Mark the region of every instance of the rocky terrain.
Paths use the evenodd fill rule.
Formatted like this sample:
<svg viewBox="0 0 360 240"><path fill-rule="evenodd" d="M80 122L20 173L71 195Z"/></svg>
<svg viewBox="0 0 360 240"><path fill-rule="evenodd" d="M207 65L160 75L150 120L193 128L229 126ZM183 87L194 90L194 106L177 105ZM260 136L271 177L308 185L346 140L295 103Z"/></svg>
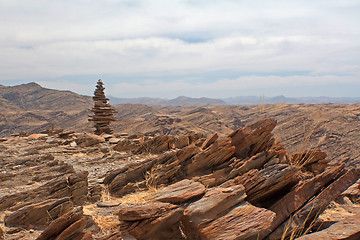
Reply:
<svg viewBox="0 0 360 240"><path fill-rule="evenodd" d="M345 158L360 159L360 153L360 104L280 104L236 106L155 106L135 104L112 105L118 113L114 115L116 120L111 126L118 133L125 132L130 134L143 133L154 133L175 135L184 134L190 131L205 134L211 134L216 132L221 136L225 136L234 130L264 118L270 118L278 121L273 133L291 153L309 148L317 147L328 154L330 158L339 161ZM34 83L11 87L0 86L0 136L7 136L24 132L28 134L37 133L50 129L53 123L57 129L64 129L77 132L94 132L93 124L87 121L93 104L92 98L65 91L46 89Z"/></svg>
<svg viewBox="0 0 360 240"><path fill-rule="evenodd" d="M280 239L286 236L292 239L306 233L303 238L317 234L325 239L356 239L360 233L359 217L360 185L356 182L360 176L360 169L348 164L349 160L340 162L331 161L325 153L317 149L291 154L278 142L272 133L277 121L264 119L253 124L240 128L221 138L215 133L208 135L189 133L177 136L154 134L128 135L124 133L98 136L90 133L78 133L53 129L46 134L6 137L1 139L0 208L1 236L5 239L217 239ZM338 238L326 238L334 235Z"/></svg>
<svg viewBox="0 0 360 240"><path fill-rule="evenodd" d="M117 120L111 124L112 134L93 135L94 127L87 121L93 103L91 98L64 91L45 89L35 83L11 87L0 86L1 123L0 154L0 239L229 239L336 239L360 239L359 217L360 188L358 180L360 176L360 104L290 104L231 106L156 106L125 104L113 106L118 113L113 116Z"/></svg>

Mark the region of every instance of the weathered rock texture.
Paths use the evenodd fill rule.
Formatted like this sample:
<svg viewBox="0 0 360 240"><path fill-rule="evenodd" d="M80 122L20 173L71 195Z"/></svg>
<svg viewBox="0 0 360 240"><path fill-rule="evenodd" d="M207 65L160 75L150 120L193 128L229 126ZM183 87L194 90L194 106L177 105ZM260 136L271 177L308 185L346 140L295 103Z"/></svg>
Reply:
<svg viewBox="0 0 360 240"><path fill-rule="evenodd" d="M305 228L321 214L329 203L337 197L360 177L360 169L346 169L344 165L330 165L325 154L317 149L290 155L282 145L273 138L272 131L277 123L273 120L266 119L236 130L226 138L220 138L215 134L177 147L173 145L174 138L169 136L154 138L150 141L145 141L132 153L140 154L154 147L156 153L164 153L145 160L125 165L108 173L104 180L112 195L119 197L147 186L164 187L148 198L149 204L123 206L118 215L120 220L124 222L122 228L138 239L161 239L159 232L164 233L163 238L172 239L183 239L185 234L190 239L280 239L287 229L289 235L294 231Z"/></svg>
<svg viewBox="0 0 360 240"><path fill-rule="evenodd" d="M114 146L108 142L115 136L64 132L50 136L46 134L29 137L15 137L23 142L21 150L7 143L0 147L0 165L3 169L0 173L0 213L5 215L6 235L18 231L25 233L17 239L28 239L31 234L39 239L91 239L95 236L101 239L253 239L277 239L308 228L334 199L340 197L349 204L358 202L358 184L343 192L360 177L360 170L346 163L330 162L325 153L317 149L291 154L274 138L272 133L277 121L264 119L253 124L237 129L226 137L219 137L216 133L206 137L200 134L190 133L178 136L140 135L115 135L120 141ZM333 227L324 230L321 236L329 236L348 224L350 231L344 231L345 240L358 235L354 220L347 222L342 220ZM103 229L100 223L112 223L108 231L93 235L96 228ZM75 205L83 205L87 200L96 203L85 208L86 215ZM107 189L113 197L121 197L134 192L120 201L108 198ZM126 204L130 199L139 199L139 203ZM153 190L140 193L140 198L136 197L136 192L149 189ZM88 182L88 172L79 169L91 169ZM20 188L16 188L19 181L24 183ZM327 228L331 220L326 220ZM63 158L65 152L70 154ZM349 205L348 209L356 208Z"/></svg>
<svg viewBox="0 0 360 240"><path fill-rule="evenodd" d="M64 240L68 239L81 240L93 240L92 234L84 232L85 227L87 222L87 218L83 217L83 212L81 207L77 207L58 218L52 221L36 240Z"/></svg>
<svg viewBox="0 0 360 240"><path fill-rule="evenodd" d="M108 102L109 98L106 98L104 91L103 82L99 79L95 90L93 99L95 104L94 103L94 107L90 110L95 114L92 116L90 116L89 121L93 121L95 124L95 134L99 135L103 133L111 134L110 133L114 132L109 128L110 122L115 121L113 114L117 112L112 108Z"/></svg>
<svg viewBox="0 0 360 240"><path fill-rule="evenodd" d="M6 195L0 198L0 210L11 207L12 210L16 210L24 206L32 204L45 199L54 199L66 197L70 197L73 203L77 205L82 205L86 201L88 193L88 184L87 180L88 172L84 171L83 172L79 172L61 176L45 183L37 188L12 194Z"/></svg>

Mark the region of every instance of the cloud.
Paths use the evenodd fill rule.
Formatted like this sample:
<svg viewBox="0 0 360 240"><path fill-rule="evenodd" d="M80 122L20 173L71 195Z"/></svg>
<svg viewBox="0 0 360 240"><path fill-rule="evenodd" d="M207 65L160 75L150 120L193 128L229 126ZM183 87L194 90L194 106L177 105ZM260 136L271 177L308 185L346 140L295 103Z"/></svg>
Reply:
<svg viewBox="0 0 360 240"><path fill-rule="evenodd" d="M142 76L137 81L145 84L154 91L160 86L166 86L170 89L183 88L191 92L194 86L199 86L197 90L209 88L216 82L212 91L216 88L221 88L221 84L249 85L249 81L255 83L249 87L266 86L267 81L281 82L285 86L292 86L297 72L307 72L309 81L304 75L302 79L310 84L325 84L325 78L337 83L358 81L360 74L359 58L360 54L360 30L357 25L359 21L360 2L355 0L335 1L313 1L307 0L287 1L197 0L152 1L142 0L112 0L96 1L74 0L53 1L39 0L31 3L26 0L2 0L0 4L0 83L8 83L12 81L41 81L49 86L62 86L58 78L66 79L66 76L119 76L118 84L124 87L134 88L138 91L136 83L126 81L122 76ZM220 76L204 84L204 78L192 77L190 75L205 75L215 71L238 72L239 76ZM278 78L277 73L290 72L290 76ZM157 81L147 81L154 76L163 76ZM191 84L184 79L183 74L191 77ZM79 89L77 85L69 85L74 89ZM172 76L172 80L165 79L166 76ZM251 79L245 80L244 75Z"/></svg>
<svg viewBox="0 0 360 240"><path fill-rule="evenodd" d="M303 96L308 94L312 95L317 92L325 93L318 86L333 86L339 83L346 85L356 86L356 89L360 89L360 83L358 77L329 75L321 76L304 76L300 75L286 76L273 76L245 76L234 79L223 79L212 82L194 82L190 80L180 79L178 80L165 82L161 80L150 80L138 82L124 82L113 85L108 91L110 95L121 97L139 97L143 96L154 97L159 96L165 98L174 98L178 96L185 95L193 97L198 97L203 96L221 98L232 97L235 92L247 95L255 94L278 95L283 94L280 92L270 92L276 89L282 89L286 88L291 89L291 94L297 94L297 96ZM304 87L312 89L312 91L300 93ZM332 91L327 93L336 96ZM259 91L254 91L254 89L262 89ZM302 89L296 92L297 88Z"/></svg>

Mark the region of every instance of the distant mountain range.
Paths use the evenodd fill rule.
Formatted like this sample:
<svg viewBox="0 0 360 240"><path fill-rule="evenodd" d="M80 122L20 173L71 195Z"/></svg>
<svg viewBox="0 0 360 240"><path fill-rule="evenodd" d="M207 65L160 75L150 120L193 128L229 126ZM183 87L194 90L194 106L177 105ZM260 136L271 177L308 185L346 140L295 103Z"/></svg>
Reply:
<svg viewBox="0 0 360 240"><path fill-rule="evenodd" d="M147 97L135 98L125 98L109 97L111 104L135 104L158 105L171 105L175 106L188 105L198 106L211 105L244 105L249 104L253 105L262 104L274 104L281 103L298 104L307 103L311 104L324 103L344 103L349 104L356 103L360 103L360 97L340 97L342 98L334 97L327 97L323 96L319 97L305 97L295 98L287 97L280 95L282 96L270 97L244 96L233 97L229 98L220 99L212 98L194 98L182 96L173 99L151 98Z"/></svg>

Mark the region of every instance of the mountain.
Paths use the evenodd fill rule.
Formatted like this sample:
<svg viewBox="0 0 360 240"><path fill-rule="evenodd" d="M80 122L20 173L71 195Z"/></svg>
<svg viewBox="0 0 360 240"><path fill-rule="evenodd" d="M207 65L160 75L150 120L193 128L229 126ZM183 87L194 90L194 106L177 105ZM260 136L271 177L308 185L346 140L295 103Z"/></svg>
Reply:
<svg viewBox="0 0 360 240"><path fill-rule="evenodd" d="M87 96L83 96L70 91L63 91L44 88L36 83L33 82L31 83L14 86L4 86L0 85L0 106L12 107L12 108L26 111L31 110L57 110L73 112L78 112L83 110L89 107L93 104L91 97Z"/></svg>
<svg viewBox="0 0 360 240"><path fill-rule="evenodd" d="M165 103L169 102L165 99L157 98L144 97L136 98L119 98L111 96L108 97L111 104L136 104L155 105L168 105Z"/></svg>
<svg viewBox="0 0 360 240"><path fill-rule="evenodd" d="M27 131L34 132L49 129L52 123L56 128L83 129L87 121L87 117L90 113L89 109L93 106L92 98L88 96L84 96L68 91L62 91L44 88L36 83L29 83L10 87L0 85L0 135L6 135L23 131Z"/></svg>
<svg viewBox="0 0 360 240"><path fill-rule="evenodd" d="M222 105L226 104L223 100L219 99L211 98L207 98L203 97L199 98L193 98L184 96L180 96L174 99L169 99L171 100L166 99L156 98L143 97L139 98L119 98L111 96L109 98L111 104L136 104L157 105L170 105L174 106L185 105L199 106L210 105Z"/></svg>
<svg viewBox="0 0 360 240"><path fill-rule="evenodd" d="M273 97L268 97L246 96L241 96L229 98L224 98L223 101L228 104L238 105L241 104L269 104L285 103L294 104L303 104L308 103L312 104L323 103L343 103L347 104L360 103L360 97L323 97L325 96L317 97L300 97L296 98L288 97L281 95Z"/></svg>
<svg viewBox="0 0 360 240"><path fill-rule="evenodd" d="M202 98L192 98L184 96L180 96L167 102L167 105L178 105L176 106L185 105L201 106L208 105L222 105L226 104L223 100L210 98L200 97Z"/></svg>

